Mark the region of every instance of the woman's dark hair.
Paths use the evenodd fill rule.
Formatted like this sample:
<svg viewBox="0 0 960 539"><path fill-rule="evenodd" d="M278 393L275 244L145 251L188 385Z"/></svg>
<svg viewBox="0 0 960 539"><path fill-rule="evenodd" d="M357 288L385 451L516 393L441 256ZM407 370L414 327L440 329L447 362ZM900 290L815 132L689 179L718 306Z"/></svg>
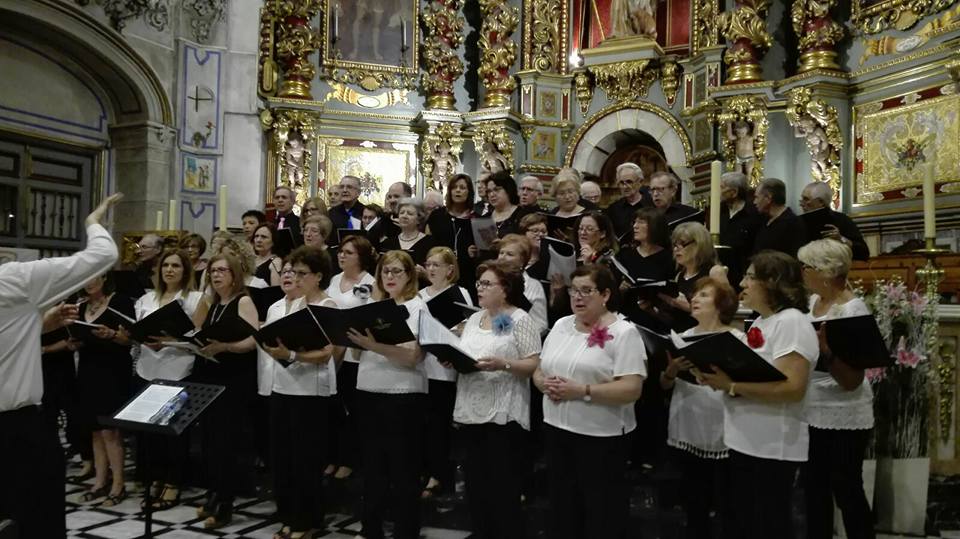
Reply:
<svg viewBox="0 0 960 539"><path fill-rule="evenodd" d="M444 201L446 209L450 209L453 205L451 190L456 182L461 181L466 183L468 192L465 204L467 208L471 208L476 197L474 183L472 179L469 175L462 173L458 173L451 178L448 182Z"/></svg>
<svg viewBox="0 0 960 539"><path fill-rule="evenodd" d="M257 219L259 223L263 223L267 221L266 215L262 211L254 209L246 210L242 215L242 219L249 217L253 217Z"/></svg>
<svg viewBox="0 0 960 539"><path fill-rule="evenodd" d="M525 234L529 228L538 224L548 225L548 218L543 214L538 212L536 213L530 213L521 217L519 224L519 234Z"/></svg>
<svg viewBox="0 0 960 539"><path fill-rule="evenodd" d="M152 279L153 280L158 300L167 291L167 287L162 278L162 267L165 260L172 256L178 256L183 267L183 271L179 285L182 292L194 290L194 271L188 254L185 250L179 249L168 249L161 254L155 267Z"/></svg>
<svg viewBox="0 0 960 539"><path fill-rule="evenodd" d="M575 231L579 228L584 218L592 218L603 235L598 246L594 249L599 255L609 250L617 252L619 247L611 219L601 212L594 210L582 214L576 223Z"/></svg>
<svg viewBox="0 0 960 539"><path fill-rule="evenodd" d="M496 173L495 173L486 178L486 183L488 184L492 182L497 186L503 188L507 195L509 200L512 205L519 205L519 197L517 185L513 177L506 171L501 171Z"/></svg>
<svg viewBox="0 0 960 539"><path fill-rule="evenodd" d="M98 276L103 279L102 292L104 296L106 296L115 292L116 288L113 270L109 270ZM79 292L80 296L86 296L85 288L81 288Z"/></svg>
<svg viewBox="0 0 960 539"><path fill-rule="evenodd" d="M194 233L190 233L182 240L180 248L186 250L188 249L191 243L197 243L199 252L198 254L198 258L202 256L206 250L207 246L207 242L200 234Z"/></svg>
<svg viewBox="0 0 960 539"><path fill-rule="evenodd" d="M769 307L775 312L794 307L804 313L808 312L808 295L803 282L801 265L796 259L782 252L769 250L765 250L752 257L750 262L754 269L754 279L760 282L764 289Z"/></svg>
<svg viewBox="0 0 960 539"><path fill-rule="evenodd" d="M340 241L338 249L342 249L344 245L352 244L358 255L361 269L371 274L375 271L377 260L377 254L369 240L365 237L358 235L350 235L345 237Z"/></svg>
<svg viewBox="0 0 960 539"><path fill-rule="evenodd" d="M374 203L370 203L365 205L364 209L374 212L378 219L382 218L384 211L382 207L378 204Z"/></svg>
<svg viewBox="0 0 960 539"><path fill-rule="evenodd" d="M266 228L270 234L271 244L271 249L270 253L274 255L273 250L277 245L277 229L275 224L269 222L265 222L259 224L254 230L251 236L251 244L253 244L253 238L256 234L261 228ZM254 253L257 254L259 257L259 253Z"/></svg>
<svg viewBox="0 0 960 539"><path fill-rule="evenodd" d="M729 325L733 320L739 306L739 299L737 294L731 286L727 283L719 281L709 277L705 277L696 281L694 294L707 287L712 287L714 290L714 306L717 311L720 322L725 325Z"/></svg>
<svg viewBox="0 0 960 539"><path fill-rule="evenodd" d="M635 214L634 221L641 220L647 224L648 236L650 243L657 245L665 249L670 250L670 229L664 216L657 208L641 208Z"/></svg>
<svg viewBox="0 0 960 539"><path fill-rule="evenodd" d="M507 301L510 305L515 307L524 303L524 280L522 269L515 265L492 260L480 264L477 268L476 273L478 281L483 273L489 271L494 273L503 289Z"/></svg>
<svg viewBox="0 0 960 539"><path fill-rule="evenodd" d="M616 311L619 307L619 286L612 272L606 265L600 264L587 264L577 268L571 275L571 280L577 277L589 277L593 282L598 292L610 290L610 296L605 305L609 311Z"/></svg>
<svg viewBox="0 0 960 539"><path fill-rule="evenodd" d="M311 272L320 274L319 285L320 289L325 290L329 285L332 275L332 266L330 258L326 251L310 246L303 245L291 252L286 261L292 265L303 264L310 268Z"/></svg>

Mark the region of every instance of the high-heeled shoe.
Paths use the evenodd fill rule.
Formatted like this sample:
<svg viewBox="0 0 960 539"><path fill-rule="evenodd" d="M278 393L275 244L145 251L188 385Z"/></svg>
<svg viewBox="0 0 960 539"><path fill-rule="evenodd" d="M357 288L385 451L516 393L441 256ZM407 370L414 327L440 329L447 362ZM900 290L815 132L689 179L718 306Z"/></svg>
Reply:
<svg viewBox="0 0 960 539"><path fill-rule="evenodd" d="M232 503L220 502L214 515L209 516L204 520L203 527L206 529L218 529L230 524L232 520Z"/></svg>
<svg viewBox="0 0 960 539"><path fill-rule="evenodd" d="M180 504L180 489L175 485L165 484L161 492L159 497L152 502L153 510L158 511L166 510Z"/></svg>
<svg viewBox="0 0 960 539"><path fill-rule="evenodd" d="M88 503L104 497L109 494L110 488L107 484L99 488L89 490L80 496L79 500L84 503Z"/></svg>
<svg viewBox="0 0 960 539"><path fill-rule="evenodd" d="M206 499L202 505L197 508L197 517L201 519L206 519L213 516L215 514L218 504L216 494L210 493L208 492Z"/></svg>
<svg viewBox="0 0 960 539"><path fill-rule="evenodd" d="M127 497L126 487L122 487L119 493L115 494L108 494L106 498L100 505L102 507L113 507L118 505L124 501Z"/></svg>

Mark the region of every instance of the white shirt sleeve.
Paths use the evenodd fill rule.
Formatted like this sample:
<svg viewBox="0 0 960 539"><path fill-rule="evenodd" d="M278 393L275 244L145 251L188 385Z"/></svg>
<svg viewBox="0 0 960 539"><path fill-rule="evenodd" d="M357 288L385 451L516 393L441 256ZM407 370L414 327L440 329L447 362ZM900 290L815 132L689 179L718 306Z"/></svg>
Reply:
<svg viewBox="0 0 960 539"><path fill-rule="evenodd" d="M84 285L89 280L110 269L118 257L118 249L107 230L97 223L87 227L87 245L85 249L68 257L50 258L21 264L27 269L22 275L29 275L28 281L24 283L30 301L43 310L53 305Z"/></svg>
<svg viewBox="0 0 960 539"><path fill-rule="evenodd" d="M817 362L819 355L819 342L814 329L807 316L799 311L794 309L783 313L774 329L770 335L764 335L770 342L774 360L794 352L798 353L813 364Z"/></svg>
<svg viewBox="0 0 960 539"><path fill-rule="evenodd" d="M630 375L639 375L644 378L647 376L646 363L647 358L644 343L638 329L631 323L625 323L627 326L625 330L619 333L611 344L611 350L614 361L613 372L614 377Z"/></svg>

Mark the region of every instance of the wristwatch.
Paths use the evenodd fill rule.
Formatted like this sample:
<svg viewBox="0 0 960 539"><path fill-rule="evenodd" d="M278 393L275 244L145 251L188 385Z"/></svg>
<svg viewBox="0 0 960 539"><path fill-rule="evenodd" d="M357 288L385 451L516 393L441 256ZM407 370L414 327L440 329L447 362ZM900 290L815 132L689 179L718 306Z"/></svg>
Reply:
<svg viewBox="0 0 960 539"><path fill-rule="evenodd" d="M507 371L511 370L511 365L509 361L505 359L504 362L504 370L508 370Z"/></svg>
<svg viewBox="0 0 960 539"><path fill-rule="evenodd" d="M585 394L583 397L583 401L588 403L592 401L590 386L591 385L587 384L585 386Z"/></svg>
<svg viewBox="0 0 960 539"><path fill-rule="evenodd" d="M735 391L735 382L732 382L729 387L728 390L728 395L731 397L736 397L737 395Z"/></svg>

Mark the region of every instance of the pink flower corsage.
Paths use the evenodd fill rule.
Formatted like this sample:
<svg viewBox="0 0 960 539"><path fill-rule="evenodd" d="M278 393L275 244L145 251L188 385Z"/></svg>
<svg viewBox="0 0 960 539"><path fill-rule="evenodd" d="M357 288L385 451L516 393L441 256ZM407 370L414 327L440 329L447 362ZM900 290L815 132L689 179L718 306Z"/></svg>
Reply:
<svg viewBox="0 0 960 539"><path fill-rule="evenodd" d="M748 330L747 335L747 341L749 346L755 349L764 346L765 340L761 330L757 327L753 327Z"/></svg>
<svg viewBox="0 0 960 539"><path fill-rule="evenodd" d="M597 347L603 348L606 342L613 340L614 337L610 334L606 326L596 326L591 331L588 337L587 342L588 347L599 346Z"/></svg>

